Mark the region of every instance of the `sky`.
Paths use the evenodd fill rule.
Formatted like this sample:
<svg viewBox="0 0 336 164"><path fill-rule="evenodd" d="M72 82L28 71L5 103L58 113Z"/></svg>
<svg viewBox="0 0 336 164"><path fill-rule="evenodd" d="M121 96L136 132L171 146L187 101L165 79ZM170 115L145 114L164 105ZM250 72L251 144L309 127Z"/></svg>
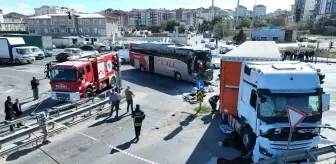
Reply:
<svg viewBox="0 0 336 164"><path fill-rule="evenodd" d="M134 8L140 9L151 8L165 8L169 9L180 8L189 8L208 7L212 5L212 0L1 0L0 7L5 14L11 12L16 12L24 14L34 14L34 8L37 8L43 5L54 5L73 8L74 9L81 12L98 12L107 8L118 9L124 10L128 11ZM294 2L294 0L240 0L240 4L246 6L250 10L252 10L254 4L262 4L267 6L267 13L273 12L277 8L290 10L291 6ZM223 9L234 9L237 4L237 0L215 0L215 6L221 7Z"/></svg>

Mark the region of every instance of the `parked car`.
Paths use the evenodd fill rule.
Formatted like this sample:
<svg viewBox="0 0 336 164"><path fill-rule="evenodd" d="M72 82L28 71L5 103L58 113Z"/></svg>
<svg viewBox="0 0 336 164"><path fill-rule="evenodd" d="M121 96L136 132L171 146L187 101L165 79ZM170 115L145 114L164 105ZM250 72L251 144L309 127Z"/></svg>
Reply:
<svg viewBox="0 0 336 164"><path fill-rule="evenodd" d="M208 41L211 42L215 42L215 40L216 39L212 38Z"/></svg>
<svg viewBox="0 0 336 164"><path fill-rule="evenodd" d="M82 50L85 51L95 51L96 49L94 46L90 45L85 45L79 48Z"/></svg>
<svg viewBox="0 0 336 164"><path fill-rule="evenodd" d="M127 49L122 49L118 51L119 57L121 59L121 63L125 63L130 61L129 54L129 50Z"/></svg>
<svg viewBox="0 0 336 164"><path fill-rule="evenodd" d="M203 39L202 38L201 43L205 43L205 40Z"/></svg>
<svg viewBox="0 0 336 164"><path fill-rule="evenodd" d="M205 44L205 48L209 48L211 50L215 50L216 48L214 44Z"/></svg>
<svg viewBox="0 0 336 164"><path fill-rule="evenodd" d="M81 49L77 48L65 48L64 51L64 53L66 53L70 55L80 55L83 51Z"/></svg>
<svg viewBox="0 0 336 164"><path fill-rule="evenodd" d="M43 59L45 56L43 51L39 48L35 46L29 46L27 47L31 48L32 52L33 52L33 56L34 56L36 60L39 59Z"/></svg>
<svg viewBox="0 0 336 164"><path fill-rule="evenodd" d="M45 57L52 57L52 51L46 49L42 49L43 53L44 53Z"/></svg>
<svg viewBox="0 0 336 164"><path fill-rule="evenodd" d="M71 55L69 53L61 52L63 53L58 53L60 54L56 55L56 57L55 57L57 61L62 62L67 61Z"/></svg>

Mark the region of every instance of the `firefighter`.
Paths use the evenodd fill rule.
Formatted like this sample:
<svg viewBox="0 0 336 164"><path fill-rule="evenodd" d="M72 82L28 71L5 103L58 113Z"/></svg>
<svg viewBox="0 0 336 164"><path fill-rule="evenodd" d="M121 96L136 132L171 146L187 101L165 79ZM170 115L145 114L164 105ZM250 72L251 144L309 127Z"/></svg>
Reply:
<svg viewBox="0 0 336 164"><path fill-rule="evenodd" d="M140 111L140 106L141 105L137 104L133 113L132 112L132 117L134 120L135 135L137 140L139 140L139 138L141 130L142 122L145 118L146 115L145 114L141 109Z"/></svg>
<svg viewBox="0 0 336 164"><path fill-rule="evenodd" d="M212 113L215 113L217 108L217 103L219 99L219 95L215 95L211 97L210 96L209 100L208 100L212 108Z"/></svg>

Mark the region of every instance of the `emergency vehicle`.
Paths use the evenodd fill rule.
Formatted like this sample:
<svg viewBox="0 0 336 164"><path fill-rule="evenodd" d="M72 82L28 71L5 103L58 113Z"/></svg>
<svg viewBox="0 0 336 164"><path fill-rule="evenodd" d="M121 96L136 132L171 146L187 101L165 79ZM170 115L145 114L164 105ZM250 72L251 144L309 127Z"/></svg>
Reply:
<svg viewBox="0 0 336 164"><path fill-rule="evenodd" d="M304 153L309 152L318 155L319 149L315 149L321 140L320 131L323 112L329 109L330 99L330 94L324 94L319 77L316 71L304 64L299 62L281 61L281 55L275 42L265 41L247 41L235 49L229 52L223 57L221 62L220 85L220 111L223 115L223 119L228 123L229 127L241 136L244 147L253 154L253 163L267 159L283 156L289 143L288 153L290 158L293 159L291 154ZM308 115L298 126L293 133L292 141L288 142L288 138L290 131L290 126L286 110L286 106L290 106ZM309 158L300 160L306 160Z"/></svg>
<svg viewBox="0 0 336 164"><path fill-rule="evenodd" d="M115 72L113 68L115 61L117 61L117 54L112 52L108 52L110 53L101 54L94 57L78 59L65 62L57 64L52 66L50 71L51 75L50 79L51 89L51 96L52 100L67 101L74 101L79 100L82 98L91 97L97 92L109 87L114 87L116 84L116 79Z"/></svg>

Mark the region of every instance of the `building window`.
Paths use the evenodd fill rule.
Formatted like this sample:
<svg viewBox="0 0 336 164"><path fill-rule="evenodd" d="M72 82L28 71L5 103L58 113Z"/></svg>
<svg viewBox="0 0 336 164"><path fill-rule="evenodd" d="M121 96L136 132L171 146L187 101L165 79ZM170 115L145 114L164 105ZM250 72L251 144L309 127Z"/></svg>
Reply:
<svg viewBox="0 0 336 164"><path fill-rule="evenodd" d="M44 30L44 33L48 33L48 29L46 27Z"/></svg>
<svg viewBox="0 0 336 164"><path fill-rule="evenodd" d="M90 33L90 29L89 28L85 28L85 33Z"/></svg>
<svg viewBox="0 0 336 164"><path fill-rule="evenodd" d="M62 25L66 24L65 23L65 22L62 18L60 21L61 26Z"/></svg>
<svg viewBox="0 0 336 164"><path fill-rule="evenodd" d="M59 33L60 32L59 28L56 28L54 29L55 33Z"/></svg>
<svg viewBox="0 0 336 164"><path fill-rule="evenodd" d="M57 20L53 20L53 24L56 25L58 24L58 21Z"/></svg>
<svg viewBox="0 0 336 164"><path fill-rule="evenodd" d="M96 28L94 28L93 31L94 33L98 33L98 29Z"/></svg>
<svg viewBox="0 0 336 164"><path fill-rule="evenodd" d="M83 29L81 28L79 28L79 33L83 33Z"/></svg>
<svg viewBox="0 0 336 164"><path fill-rule="evenodd" d="M68 20L68 24L71 25L72 25L72 19L70 20Z"/></svg>
<svg viewBox="0 0 336 164"><path fill-rule="evenodd" d="M60 29L61 34L62 33L65 33L67 31L64 29Z"/></svg>
<svg viewBox="0 0 336 164"><path fill-rule="evenodd" d="M100 21L101 24L105 24L107 22L103 19L101 20Z"/></svg>
<svg viewBox="0 0 336 164"><path fill-rule="evenodd" d="M49 31L49 33L54 33L54 29L50 28Z"/></svg>
<svg viewBox="0 0 336 164"><path fill-rule="evenodd" d="M39 20L35 20L35 24L39 24Z"/></svg>
<svg viewBox="0 0 336 164"><path fill-rule="evenodd" d="M94 20L94 25L98 25L99 24L99 20L95 19Z"/></svg>

